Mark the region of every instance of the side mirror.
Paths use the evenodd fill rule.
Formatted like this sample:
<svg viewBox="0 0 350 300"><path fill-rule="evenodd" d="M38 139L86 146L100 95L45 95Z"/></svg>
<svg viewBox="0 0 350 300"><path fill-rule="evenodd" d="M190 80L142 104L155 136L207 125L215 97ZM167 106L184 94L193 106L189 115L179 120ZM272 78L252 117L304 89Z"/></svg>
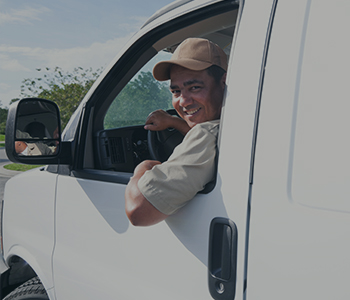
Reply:
<svg viewBox="0 0 350 300"><path fill-rule="evenodd" d="M48 100L36 98L26 98L11 104L9 111L6 126L6 133L5 140L7 156L11 161L30 164L48 164L69 163L71 155L67 151L67 145L63 146L61 139L61 135L60 116L58 106L53 102Z"/></svg>

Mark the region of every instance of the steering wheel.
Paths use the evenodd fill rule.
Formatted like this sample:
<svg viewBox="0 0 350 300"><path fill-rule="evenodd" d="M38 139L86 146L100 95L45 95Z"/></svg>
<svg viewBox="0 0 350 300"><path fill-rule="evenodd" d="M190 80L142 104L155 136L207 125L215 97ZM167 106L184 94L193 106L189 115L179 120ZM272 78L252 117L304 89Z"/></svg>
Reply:
<svg viewBox="0 0 350 300"><path fill-rule="evenodd" d="M177 145L181 143L184 137L179 131L173 128L169 128L162 131L154 131L148 130L148 149L152 160L157 160L163 162L167 160L172 153L174 149ZM175 109L171 109L166 111L168 114L178 116L178 115Z"/></svg>

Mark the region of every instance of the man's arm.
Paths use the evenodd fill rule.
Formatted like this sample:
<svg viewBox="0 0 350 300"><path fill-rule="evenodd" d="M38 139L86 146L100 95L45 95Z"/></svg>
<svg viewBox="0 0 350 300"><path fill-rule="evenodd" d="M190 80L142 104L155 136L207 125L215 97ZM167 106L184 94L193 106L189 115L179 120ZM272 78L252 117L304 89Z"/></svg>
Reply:
<svg viewBox="0 0 350 300"><path fill-rule="evenodd" d="M154 207L143 195L140 191L138 187L138 181L147 170L151 170L156 164L162 164L158 161L154 161L148 160L142 162L135 168L134 175L130 180L127 186L125 194L125 210L128 217L131 223L136 226L148 226L153 225L162 221L168 217L168 215L164 214Z"/></svg>

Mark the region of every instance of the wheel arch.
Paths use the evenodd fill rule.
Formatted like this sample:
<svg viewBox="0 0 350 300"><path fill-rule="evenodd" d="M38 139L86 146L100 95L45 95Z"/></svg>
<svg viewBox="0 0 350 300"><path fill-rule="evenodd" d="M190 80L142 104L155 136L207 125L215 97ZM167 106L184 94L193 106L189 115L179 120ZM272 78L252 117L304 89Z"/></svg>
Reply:
<svg viewBox="0 0 350 300"><path fill-rule="evenodd" d="M46 274L38 264L34 256L33 256L27 251L15 245L10 251L6 258L6 262L9 267L5 281L2 287L2 298L24 283L31 279L35 277L39 277L50 299L55 299L53 289L52 274Z"/></svg>

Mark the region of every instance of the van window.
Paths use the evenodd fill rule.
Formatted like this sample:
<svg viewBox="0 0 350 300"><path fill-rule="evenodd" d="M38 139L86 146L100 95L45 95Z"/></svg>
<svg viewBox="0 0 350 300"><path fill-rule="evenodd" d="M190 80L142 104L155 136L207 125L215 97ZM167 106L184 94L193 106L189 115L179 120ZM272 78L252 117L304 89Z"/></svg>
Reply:
<svg viewBox="0 0 350 300"><path fill-rule="evenodd" d="M159 109L167 110L172 108L171 99L171 95L168 82L159 82L155 80L152 74L153 67L157 62L170 59L171 55L169 52L161 51L142 68L128 83L113 101L106 114L104 121L104 129L109 129L127 126L140 125L144 124L147 117L152 111Z"/></svg>
<svg viewBox="0 0 350 300"><path fill-rule="evenodd" d="M209 39L219 45L229 56L238 17L238 2L224 2L207 6L199 14L186 14L162 25L160 30L152 30L139 37L113 66L103 79L90 100L84 115L89 117L85 146L79 158L79 168L87 170L95 169L114 172L97 172L89 173L88 176L105 176L101 180L126 183L137 165L141 162L158 156L158 160L165 161L183 138L181 133L171 128L160 132L150 132L144 129L146 119L150 113L158 109L170 110L173 115L172 96L169 89L169 82L159 82L154 79L152 72L154 65L160 61L169 60L178 45L188 37L200 37Z"/></svg>

